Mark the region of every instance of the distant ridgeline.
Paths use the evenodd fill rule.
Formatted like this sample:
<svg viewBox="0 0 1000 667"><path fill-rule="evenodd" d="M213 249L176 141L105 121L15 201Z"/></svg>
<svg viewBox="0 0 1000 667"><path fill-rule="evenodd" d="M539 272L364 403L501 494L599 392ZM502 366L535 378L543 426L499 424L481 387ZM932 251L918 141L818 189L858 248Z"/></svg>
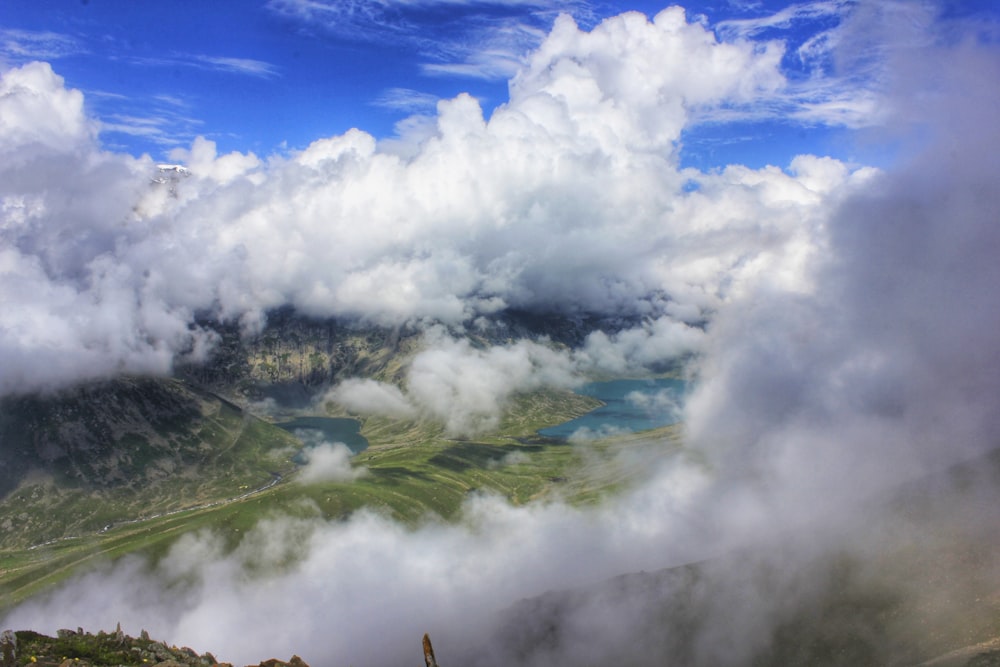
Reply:
<svg viewBox="0 0 1000 667"><path fill-rule="evenodd" d="M403 363L417 351L423 331L412 326L378 326L341 318L320 319L304 316L287 307L268 312L266 324L260 332L248 334L235 323L221 323L212 319L201 319L199 325L217 332L219 341L207 363L185 365L178 369L182 377L227 395L260 398L272 397L286 404L306 401L312 390L348 377L366 377L389 383L402 379ZM584 314L568 315L510 310L477 321L477 326L464 334L475 342L484 345L506 344L525 339L534 340L543 339L571 347L579 346L595 329L610 333L639 325L642 318L601 316Z"/></svg>

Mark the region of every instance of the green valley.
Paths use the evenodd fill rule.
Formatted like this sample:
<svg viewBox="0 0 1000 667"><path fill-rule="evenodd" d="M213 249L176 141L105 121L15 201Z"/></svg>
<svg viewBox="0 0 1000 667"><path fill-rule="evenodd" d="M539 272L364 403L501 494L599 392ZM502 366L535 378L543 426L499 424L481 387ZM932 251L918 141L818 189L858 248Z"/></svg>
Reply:
<svg viewBox="0 0 1000 667"><path fill-rule="evenodd" d="M339 520L364 507L412 524L430 516L451 520L471 493L497 494L518 505L546 497L587 504L642 477L643 467L634 461L663 455L679 446L679 427L668 427L646 434L597 440L582 450L559 440L538 437L536 430L577 417L600 404L595 400L566 391L547 390L514 396L495 432L472 439L448 438L441 424L424 419L409 422L375 417L363 418L361 432L371 445L352 459L351 465L364 470L355 480L299 483L292 458L302 446L292 435L224 399L179 380L126 378L50 398L23 398L6 403L2 435L6 456L21 463L7 467L3 482L9 490L0 505L3 545L0 551L0 592L5 606L11 606L54 585L83 568L136 552L154 558L164 553L179 536L194 530L211 529L233 546L263 518L281 515ZM617 462L625 448L632 454L632 466ZM332 413L344 414L330 403Z"/></svg>

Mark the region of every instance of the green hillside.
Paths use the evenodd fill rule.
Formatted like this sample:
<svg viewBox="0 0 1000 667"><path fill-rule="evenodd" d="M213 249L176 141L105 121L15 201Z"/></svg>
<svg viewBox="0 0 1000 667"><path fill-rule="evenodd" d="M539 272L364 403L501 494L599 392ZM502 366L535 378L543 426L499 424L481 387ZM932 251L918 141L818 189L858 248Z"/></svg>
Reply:
<svg viewBox="0 0 1000 667"><path fill-rule="evenodd" d="M297 483L294 456L301 446L290 434L214 395L178 380L131 378L81 388L59 396L9 399L4 405L0 435L5 458L13 464L4 468L6 493L0 501L0 525L4 534L0 555L0 600L10 606L55 584L84 566L138 551L156 557L185 532L209 527L234 544L261 519L278 514L336 519L367 506L409 523L430 515L451 518L471 493L499 494L517 505L549 495L578 503L589 503L642 477L641 452L656 458L677 449L677 428L593 443L585 459L570 444L538 437L536 430L576 417L596 407L597 400L564 391L545 391L515 397L497 431L472 440L446 439L442 425L428 421L402 422L379 418L363 419L361 431L371 445L351 461L365 472L353 481ZM622 467L615 454L625 447L631 451L631 467Z"/></svg>
<svg viewBox="0 0 1000 667"><path fill-rule="evenodd" d="M113 525L230 498L267 485L292 466L289 459L299 445L294 438L227 401L174 379L126 378L77 388L57 395L8 398L0 404L0 543L4 550L27 547L70 536L92 534Z"/></svg>

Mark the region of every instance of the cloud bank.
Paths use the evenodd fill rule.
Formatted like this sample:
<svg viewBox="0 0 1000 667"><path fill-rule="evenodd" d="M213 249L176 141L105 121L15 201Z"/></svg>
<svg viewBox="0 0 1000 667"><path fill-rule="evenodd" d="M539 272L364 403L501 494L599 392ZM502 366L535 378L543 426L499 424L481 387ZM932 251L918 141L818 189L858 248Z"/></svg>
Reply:
<svg viewBox="0 0 1000 667"><path fill-rule="evenodd" d="M706 335L701 329L664 316L631 329L624 329L611 335L598 330L590 333L577 349L555 348L546 341L519 340L512 343L477 349L468 339L452 337L442 326L432 327L425 334L420 350L407 365L402 387L365 378L353 378L340 382L319 398L320 402L331 401L358 415L374 415L402 419L428 418L442 423L449 436L471 436L496 428L513 395L544 389L572 389L582 384L588 376L643 376L653 369L699 351ZM677 407L664 397L649 409L674 411ZM639 400L653 401L651 397L639 393Z"/></svg>
<svg viewBox="0 0 1000 667"><path fill-rule="evenodd" d="M818 245L828 206L870 174L826 158L800 156L787 169L731 167L708 173L677 168L677 141L692 112L745 103L783 86L780 43L722 42L675 7L650 20L637 13L608 19L587 33L563 17L511 83L511 98L488 118L468 95L439 102L431 133L423 125L404 156L382 149L373 137L359 130L316 141L303 151L285 156L218 155L212 142L200 139L176 155L192 175L164 184L151 160L103 151L82 99L45 64L29 64L3 73L0 251L4 258L3 305L11 315L0 326L5 373L0 391L32 390L120 372L167 372L178 357L204 355L213 337L193 324L196 313L255 323L269 309L288 304L308 315L358 317L385 324L436 321L455 325L508 307L697 320L758 283L808 291L806 268Z"/></svg>

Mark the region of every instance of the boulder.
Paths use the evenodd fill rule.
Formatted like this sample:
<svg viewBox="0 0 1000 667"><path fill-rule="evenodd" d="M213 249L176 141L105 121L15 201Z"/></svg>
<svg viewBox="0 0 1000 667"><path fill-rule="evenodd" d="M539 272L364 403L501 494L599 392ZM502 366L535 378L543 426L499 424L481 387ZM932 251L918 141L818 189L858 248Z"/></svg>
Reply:
<svg viewBox="0 0 1000 667"><path fill-rule="evenodd" d="M0 667L15 667L17 658L17 639L15 633L10 630L4 630L0 635Z"/></svg>

